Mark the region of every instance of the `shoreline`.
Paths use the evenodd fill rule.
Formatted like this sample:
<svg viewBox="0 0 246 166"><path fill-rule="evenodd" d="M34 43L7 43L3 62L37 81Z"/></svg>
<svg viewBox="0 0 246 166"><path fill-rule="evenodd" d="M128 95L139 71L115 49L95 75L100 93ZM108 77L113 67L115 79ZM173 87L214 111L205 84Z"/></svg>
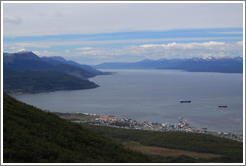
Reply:
<svg viewBox="0 0 246 166"><path fill-rule="evenodd" d="M69 121L77 123L88 123L86 124L105 126L119 128L132 129L143 130L158 131L162 132L169 131L190 132L192 133L207 134L234 140L239 142L243 142L243 134L236 134L229 132L227 132L213 131L206 128L202 128L200 129L189 125L189 124L186 120L181 117L179 117L178 122L173 124L167 123L161 123L155 122L155 123L147 121L138 121L134 119L128 118L119 118L115 116L107 115L102 115L87 113L81 113L79 112L75 113L71 113L51 112L62 118Z"/></svg>

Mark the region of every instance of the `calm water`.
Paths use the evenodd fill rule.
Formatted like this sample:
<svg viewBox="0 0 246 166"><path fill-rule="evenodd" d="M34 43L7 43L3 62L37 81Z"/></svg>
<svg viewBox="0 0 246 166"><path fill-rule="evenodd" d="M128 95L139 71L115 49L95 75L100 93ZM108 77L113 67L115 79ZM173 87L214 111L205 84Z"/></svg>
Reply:
<svg viewBox="0 0 246 166"><path fill-rule="evenodd" d="M243 74L204 73L196 72L191 72L164 70L104 70L118 73L113 75L97 76L90 80L101 86L95 89L86 90L64 91L60 91L48 93L29 94L14 96L20 100L46 110L61 112L84 112L108 115L115 115L118 117L129 117L141 121L145 120L153 122L170 123L176 123L179 117L185 118L192 126L200 128L205 127L211 130L223 131L237 133L242 133L243 127ZM190 103L182 104L178 103L180 99L189 100L193 101ZM229 108L218 108L218 105L227 105Z"/></svg>

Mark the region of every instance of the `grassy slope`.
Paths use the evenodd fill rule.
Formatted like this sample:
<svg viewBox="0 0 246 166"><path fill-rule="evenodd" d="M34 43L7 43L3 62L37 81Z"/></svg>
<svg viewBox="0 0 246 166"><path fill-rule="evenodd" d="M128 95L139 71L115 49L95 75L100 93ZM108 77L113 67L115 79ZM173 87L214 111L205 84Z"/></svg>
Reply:
<svg viewBox="0 0 246 166"><path fill-rule="evenodd" d="M83 125L93 131L104 136L106 136L112 139L118 140L120 142L132 141L141 143L143 145L162 147L174 149L178 149L196 152L216 154L223 156L221 157L208 160L204 161L190 160L192 162L236 162L240 163L243 162L243 143L231 140L210 135L199 134L195 133L171 132L159 132L140 130L135 130L123 129L108 127L101 126ZM181 161L176 161L179 162Z"/></svg>
<svg viewBox="0 0 246 166"><path fill-rule="evenodd" d="M138 130L130 130L96 126L86 125L82 126L62 119L51 113L48 113L29 105L20 102L5 94L4 95L4 108L3 117L4 121L3 132L3 141L4 163L13 162L23 163L36 162L34 163L45 162L69 163L76 162L124 162L185 162L242 162L243 158L243 144L238 142L213 136L189 133L171 132L157 132ZM186 156L172 157L146 156L139 153L133 152L124 148L121 143L127 141L132 141L139 142L144 145L170 148L198 152L217 154L223 156L219 158L197 160ZM112 139L117 140L117 143L111 140Z"/></svg>
<svg viewBox="0 0 246 166"><path fill-rule="evenodd" d="M61 162L65 163L76 162L151 162L150 158L138 153L126 149L121 145L116 143L109 139L94 133L77 124L66 121L51 113L48 113L34 107L18 101L4 93L3 104L4 102L3 123L3 162L6 163L10 162L11 163L17 162L18 163L28 163L32 162L36 163L43 162L55 162L59 163Z"/></svg>

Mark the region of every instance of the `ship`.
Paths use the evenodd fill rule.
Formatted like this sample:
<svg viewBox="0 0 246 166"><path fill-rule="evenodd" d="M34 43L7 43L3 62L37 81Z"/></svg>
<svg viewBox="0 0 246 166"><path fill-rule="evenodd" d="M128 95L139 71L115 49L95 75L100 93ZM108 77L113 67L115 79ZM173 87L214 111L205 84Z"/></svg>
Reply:
<svg viewBox="0 0 246 166"><path fill-rule="evenodd" d="M180 100L180 103L191 103L191 100Z"/></svg>
<svg viewBox="0 0 246 166"><path fill-rule="evenodd" d="M217 107L222 108L227 108L227 105L220 105Z"/></svg>

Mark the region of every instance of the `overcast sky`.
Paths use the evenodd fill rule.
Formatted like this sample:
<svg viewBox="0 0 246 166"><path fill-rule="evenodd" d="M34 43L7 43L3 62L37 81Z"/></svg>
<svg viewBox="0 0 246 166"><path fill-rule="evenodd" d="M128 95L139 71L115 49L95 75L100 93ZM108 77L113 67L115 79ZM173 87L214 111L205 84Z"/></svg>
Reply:
<svg viewBox="0 0 246 166"><path fill-rule="evenodd" d="M214 56L242 56L243 3L160 3L156 4L130 3L70 3L63 4L53 3L3 3L3 23L4 51L14 52L21 50L28 50L36 52L39 56L50 56L59 55L69 59L77 60L82 63L95 64L107 61L136 61L146 59L171 58L182 58ZM190 48L186 54L187 48Z"/></svg>

